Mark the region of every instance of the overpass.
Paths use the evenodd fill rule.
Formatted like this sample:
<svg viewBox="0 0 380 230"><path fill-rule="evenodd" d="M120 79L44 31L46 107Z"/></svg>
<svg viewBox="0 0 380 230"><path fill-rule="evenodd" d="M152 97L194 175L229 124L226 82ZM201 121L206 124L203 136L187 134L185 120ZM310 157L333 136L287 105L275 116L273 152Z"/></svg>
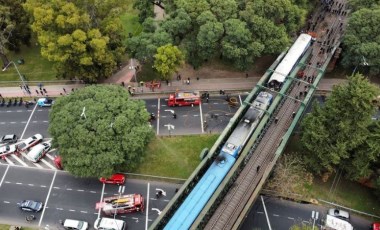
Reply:
<svg viewBox="0 0 380 230"><path fill-rule="evenodd" d="M241 155L193 224L191 229L238 229L248 212L273 168L277 160L285 148L289 138L316 90L335 51L340 44L341 34L344 22L341 15L334 14L325 15L330 18L331 23L327 25L322 24L316 41L293 70L279 92L274 92L276 96L272 104L243 150ZM285 54L281 54L260 80L244 102L209 152L203 151L204 159L159 217L152 225L150 229L162 229L166 223L183 201L218 153L225 140L233 130L236 123L252 100L254 95L261 90L268 90L265 86L267 79L281 60ZM296 75L301 69L307 76L299 80ZM273 122L277 116L279 122Z"/></svg>

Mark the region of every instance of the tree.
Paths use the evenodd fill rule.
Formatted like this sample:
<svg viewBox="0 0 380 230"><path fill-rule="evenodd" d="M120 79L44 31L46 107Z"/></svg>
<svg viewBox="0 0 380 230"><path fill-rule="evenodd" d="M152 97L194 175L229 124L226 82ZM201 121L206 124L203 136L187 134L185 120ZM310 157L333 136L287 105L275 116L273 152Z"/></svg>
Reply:
<svg viewBox="0 0 380 230"><path fill-rule="evenodd" d="M138 10L139 17L139 21L140 23L144 22L147 18L152 17L152 18L155 16L154 11L153 5L152 5L151 1L145 0L135 0L134 3L133 7Z"/></svg>
<svg viewBox="0 0 380 230"><path fill-rule="evenodd" d="M42 56L54 62L59 76L63 78L68 78L77 77L87 81L94 82L101 78L105 78L111 75L120 61L124 51L122 44L124 37L122 34L122 25L118 17L116 8L105 8L106 6L111 7L117 7L116 0L101 1L93 0L88 4L74 3L61 0L52 1L36 0L28 0L24 5L25 9L33 15L33 20L32 29L37 34L41 49Z"/></svg>
<svg viewBox="0 0 380 230"><path fill-rule="evenodd" d="M97 86L90 86L80 90L76 91L68 96L58 98L55 103L49 115L50 119L49 132L53 136L52 146L59 149L65 169L74 175L81 177L108 176L115 172L120 170L124 171L133 169L141 162L144 149L153 134L152 130L148 124L148 119L149 115L143 102L139 100L131 100L127 92L121 86L99 85Z"/></svg>
<svg viewBox="0 0 380 230"><path fill-rule="evenodd" d="M378 0L368 0L364 1L360 0L348 0L350 7L351 8L355 11L364 8L372 8L380 5L380 1Z"/></svg>
<svg viewBox="0 0 380 230"><path fill-rule="evenodd" d="M231 19L236 18L237 14L237 5L235 1L236 0L209 0L210 6L210 10L216 17L220 22L223 22L229 19Z"/></svg>
<svg viewBox="0 0 380 230"><path fill-rule="evenodd" d="M291 197L295 194L298 194L300 191L305 190L306 185L312 185L313 177L311 173L307 172L305 165L302 158L296 153L282 155L276 164L274 169L273 174L267 183L265 188L276 191L276 195L287 197Z"/></svg>
<svg viewBox="0 0 380 230"><path fill-rule="evenodd" d="M379 94L379 89L370 83L366 78L359 74L357 74L348 78L348 83L334 88L330 96L322 108L314 104L313 112L305 117L301 124L302 132L301 142L306 151L305 156L305 161L313 171L319 174L326 172L332 172L337 167L342 168L347 168L346 165L365 167L360 169L361 172L368 170L369 165L357 164L357 161L369 162L373 161L373 158L378 158L378 153L365 153L361 149L367 149L363 146L369 146L373 152L380 148L380 142L373 141L371 137L369 128L372 123L371 117L375 111L375 107L372 102L375 97Z"/></svg>
<svg viewBox="0 0 380 230"><path fill-rule="evenodd" d="M230 19L224 22L225 31L225 35L222 40L222 54L224 58L232 62L234 66L242 70L247 68L248 64L253 61L253 57L257 57L261 53L263 49L263 45L257 42L252 42L250 31L246 28L246 23L237 19Z"/></svg>
<svg viewBox="0 0 380 230"><path fill-rule="evenodd" d="M196 18L205 11L206 11L210 10L210 6L207 0L177 0L176 3L177 9L183 9L190 17L193 23L194 21L195 23Z"/></svg>
<svg viewBox="0 0 380 230"><path fill-rule="evenodd" d="M9 62L6 56L7 50L19 51L21 44L30 45L31 34L31 30L29 24L29 19L21 4L25 1L22 0L2 0L0 3L0 56L3 63L4 68Z"/></svg>
<svg viewBox="0 0 380 230"><path fill-rule="evenodd" d="M186 11L182 9L178 9L170 15L170 18L164 21L161 26L163 30L164 30L171 35L172 39L178 43L182 40L187 33L191 30L192 26L191 20L190 16L186 13Z"/></svg>
<svg viewBox="0 0 380 230"><path fill-rule="evenodd" d="M224 31L223 24L219 22L212 22L212 21L200 26L199 32L197 36L197 42L199 51L199 55L202 59L206 59L211 58L216 54L219 49L220 51L220 41L223 35Z"/></svg>
<svg viewBox="0 0 380 230"><path fill-rule="evenodd" d="M162 80L170 80L171 75L176 71L179 66L183 64L184 60L183 54L182 53L178 48L177 46L173 46L172 44L167 44L167 45L159 47L157 50L157 54L153 57L155 58L154 64L154 68L159 72L162 77Z"/></svg>
<svg viewBox="0 0 380 230"><path fill-rule="evenodd" d="M350 67L367 64L370 71L370 74L375 75L380 73L380 42L379 44L380 30L379 26L380 20L380 6L376 6L378 7L367 9L369 8L364 8L353 13L350 18L349 25L346 30L343 42L344 48L344 53L342 62L345 67Z"/></svg>

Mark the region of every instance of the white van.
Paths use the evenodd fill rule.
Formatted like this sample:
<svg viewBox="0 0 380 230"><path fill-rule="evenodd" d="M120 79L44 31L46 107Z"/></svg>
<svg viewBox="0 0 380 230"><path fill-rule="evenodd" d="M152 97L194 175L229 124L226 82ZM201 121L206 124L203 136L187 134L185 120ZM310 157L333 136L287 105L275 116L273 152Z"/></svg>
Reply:
<svg viewBox="0 0 380 230"><path fill-rule="evenodd" d="M49 150L51 146L51 144L49 143L41 143L32 148L27 155L27 158L33 162L38 162Z"/></svg>
<svg viewBox="0 0 380 230"><path fill-rule="evenodd" d="M70 230L87 230L88 228L88 223L84 221L73 220L71 219L66 219L63 224L64 228Z"/></svg>
<svg viewBox="0 0 380 230"><path fill-rule="evenodd" d="M102 217L104 218L99 218L95 221L94 226L95 229L102 230L124 230L126 229L126 225L125 221L116 219L106 218Z"/></svg>

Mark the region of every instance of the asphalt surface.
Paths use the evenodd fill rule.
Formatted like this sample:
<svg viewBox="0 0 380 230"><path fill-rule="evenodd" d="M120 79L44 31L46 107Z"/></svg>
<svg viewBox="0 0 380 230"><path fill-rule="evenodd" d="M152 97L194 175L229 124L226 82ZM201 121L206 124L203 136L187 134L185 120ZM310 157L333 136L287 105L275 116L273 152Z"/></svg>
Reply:
<svg viewBox="0 0 380 230"><path fill-rule="evenodd" d="M326 216L328 209L317 205L297 203L272 197L263 197L269 221L272 229L277 230L287 229L296 224L300 225L301 223L312 225L314 221L312 218L312 211L319 212L319 218L315 222L315 226L321 227ZM269 229L267 220L261 198L259 197L250 211L241 228L243 230L260 229L264 230ZM371 222L355 215L351 213L350 222L356 230L368 230Z"/></svg>
<svg viewBox="0 0 380 230"><path fill-rule="evenodd" d="M0 222L15 225L20 225L50 229L63 229L58 221L68 218L87 221L90 225L90 229L93 229L94 222L98 216L98 212L95 208L96 203L100 201L101 197L106 197L118 195L118 185L101 184L97 178L89 179L82 179L76 178L63 171L56 171L0 165L0 173L1 177L0 188L1 197L0 202L1 207L0 212ZM142 212L125 214L116 216L117 219L121 219L127 222L128 229L146 229L154 220L164 208L175 193L175 189L180 185L166 183L127 179L124 194L141 194L145 200L145 210ZM26 222L25 217L31 213L22 211L17 207L17 203L25 199L29 199L44 202L44 208L41 212L32 214L36 216L36 220L29 224ZM164 190L164 195L158 199L155 196L158 188Z"/></svg>

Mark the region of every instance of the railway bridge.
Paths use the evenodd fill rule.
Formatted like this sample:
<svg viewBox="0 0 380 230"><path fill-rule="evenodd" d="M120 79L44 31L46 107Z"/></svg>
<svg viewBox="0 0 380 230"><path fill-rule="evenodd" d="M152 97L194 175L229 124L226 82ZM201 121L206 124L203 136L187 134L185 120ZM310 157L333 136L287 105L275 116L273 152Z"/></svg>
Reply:
<svg viewBox="0 0 380 230"><path fill-rule="evenodd" d="M273 103L265 114L235 163L229 172L193 223L190 229L238 229L257 197L266 180L269 176L277 160L283 151L297 123L301 119L315 92L335 52L340 44L342 33L346 24L344 9L346 4L344 0L336 1L332 3L326 3L317 11L309 24L309 30L315 30L316 40L313 44L305 53L299 62L288 76L281 88L278 92L268 88L266 83L286 53L281 54L266 72L246 99L210 151L202 152L204 159L178 192L158 218L149 229L163 229L172 216L215 158L226 139L232 131L246 109L253 100L255 95L262 90L271 91L275 96ZM301 78L296 74L303 72Z"/></svg>

